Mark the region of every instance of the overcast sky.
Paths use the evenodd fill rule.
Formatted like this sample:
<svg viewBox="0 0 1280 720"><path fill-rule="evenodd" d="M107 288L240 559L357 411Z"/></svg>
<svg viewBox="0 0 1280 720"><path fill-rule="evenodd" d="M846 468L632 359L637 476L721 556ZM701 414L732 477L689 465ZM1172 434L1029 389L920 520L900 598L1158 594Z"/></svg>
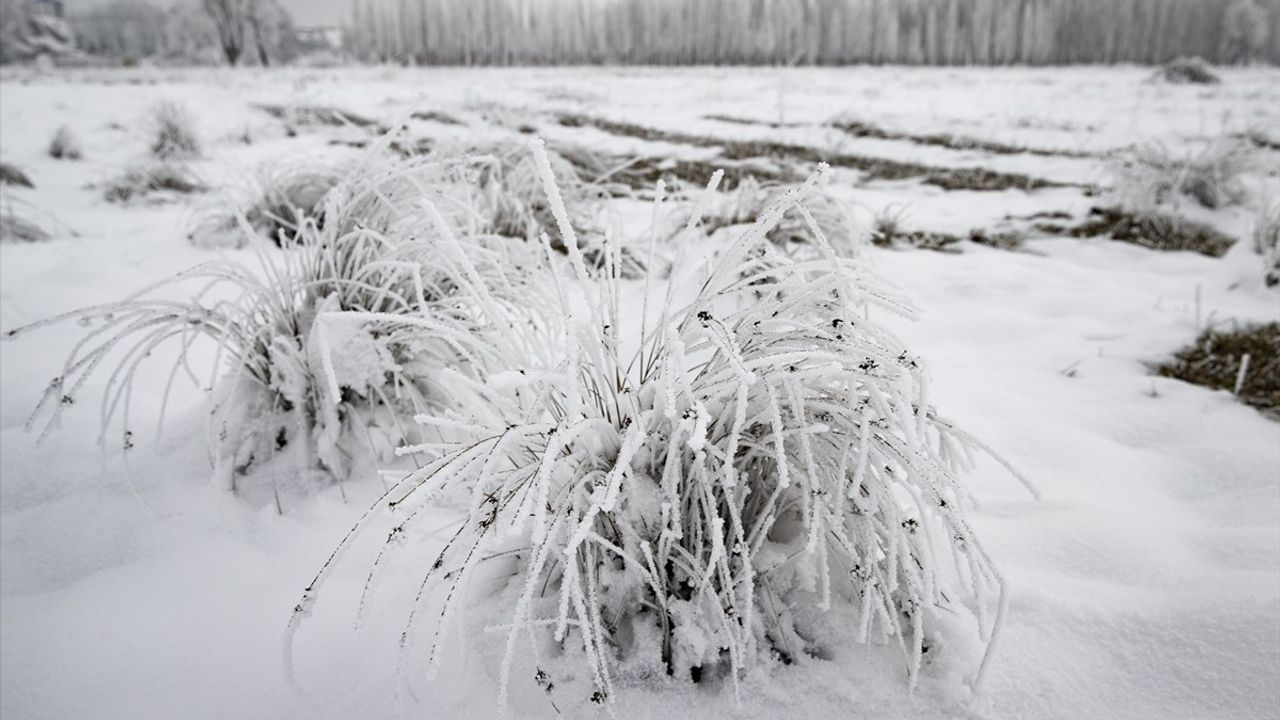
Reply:
<svg viewBox="0 0 1280 720"><path fill-rule="evenodd" d="M337 24L349 17L351 4L350 0L280 0L281 4L288 10L297 24L304 26ZM66 7L71 10L102 3L106 0L64 0ZM150 0L158 4L175 4L179 2L199 2L199 0Z"/></svg>

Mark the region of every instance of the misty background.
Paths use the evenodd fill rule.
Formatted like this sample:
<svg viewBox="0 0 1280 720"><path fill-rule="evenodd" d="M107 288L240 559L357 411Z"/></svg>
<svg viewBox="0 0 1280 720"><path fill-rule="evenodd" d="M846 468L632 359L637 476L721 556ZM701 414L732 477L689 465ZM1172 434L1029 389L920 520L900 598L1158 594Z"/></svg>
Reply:
<svg viewBox="0 0 1280 720"><path fill-rule="evenodd" d="M625 0L97 0L3 0L0 60L10 63L42 62L60 66L274 64L526 65L598 64L703 65L842 65L855 63L930 65L1022 65L1162 63L1181 57L1196 57L1218 64L1280 63L1280 0Z"/></svg>

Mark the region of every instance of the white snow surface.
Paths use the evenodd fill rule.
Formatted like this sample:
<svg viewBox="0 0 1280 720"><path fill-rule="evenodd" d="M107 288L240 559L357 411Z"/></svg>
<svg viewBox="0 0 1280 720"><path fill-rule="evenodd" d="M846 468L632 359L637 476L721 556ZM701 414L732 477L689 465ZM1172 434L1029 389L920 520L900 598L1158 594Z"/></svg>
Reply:
<svg viewBox="0 0 1280 720"><path fill-rule="evenodd" d="M874 249L874 264L921 310L918 321L879 316L928 362L938 410L998 450L1044 493L1035 501L993 461L964 478L981 504L968 512L973 526L1013 591L1010 614L982 693L970 697L958 679L972 671L939 660L912 695L899 656L832 637L829 657L755 671L737 708L729 687L664 679L628 685L616 699L615 713L624 718L997 718L1280 718L1280 426L1228 394L1153 376L1147 367L1192 340L1206 323L1280 320L1280 296L1260 283L1262 262L1242 241L1221 259L1149 250L1108 240L1031 237L1025 253L969 246L959 255ZM1183 147L1230 132L1258 131L1280 138L1280 70L1225 70L1219 87L1146 84L1148 69L447 69L7 71L0 77L0 158L29 172L35 189L3 188L5 205L33 209L55 235L48 243L0 246L0 331L123 295L214 256L185 240L200 199L114 205L93 186L146 154L146 113L160 99L181 100L196 116L206 155L192 168L215 187L243 185L256 167L288 157L349 157L357 152L328 141L368 136L349 128L308 129L293 137L253 103L307 103L339 107L437 137L508 132L518 124L618 151L668 152L679 148L555 124L552 112L573 112L684 132L785 140L939 165L980 166L1074 182L1106 181L1099 158L1000 156L895 141L839 139L818 124L841 115L912 133L944 132L1009 143L1096 153L1151 139ZM405 602L445 537L419 537L397 555L362 628L351 628L369 559L355 552L332 577L295 645L296 688L286 681L281 656L282 633L303 586L383 486L374 474L284 501L285 514L213 486L205 441L206 396L193 387L174 394L162 437L154 431L168 366L157 356L134 404L136 447L125 457L112 437L100 448L97 406L87 391L43 445L22 424L82 330L71 324L0 343L0 714L5 718L488 718L497 714L495 649L503 637L472 622L451 634L451 653L434 681L414 659L408 685L397 684L395 666ZM1078 217L1097 201L1072 188L1027 192L949 192L907 181L853 186L836 176L861 221L887 206L905 207L911 225L960 233L1038 211L1064 210ZM1261 150L1246 206L1193 215L1244 239L1266 194L1277 202L1280 153ZM603 717L586 698L555 697L558 713L532 682L532 668L513 693L512 717ZM83 140L83 162L56 161L44 154L54 130L64 122ZM416 109L446 112L471 124L461 127L408 118ZM781 129L704 119L711 114L808 125Z"/></svg>

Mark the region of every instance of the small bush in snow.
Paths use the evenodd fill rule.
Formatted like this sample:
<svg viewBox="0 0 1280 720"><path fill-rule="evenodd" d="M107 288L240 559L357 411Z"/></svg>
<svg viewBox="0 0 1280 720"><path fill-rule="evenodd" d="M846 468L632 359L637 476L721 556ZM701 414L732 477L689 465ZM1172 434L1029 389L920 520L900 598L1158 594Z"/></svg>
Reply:
<svg viewBox="0 0 1280 720"><path fill-rule="evenodd" d="M201 154L201 144L195 130L194 121L185 107L173 101L162 101L152 109L152 138L149 152L156 158L162 160L182 160L198 158Z"/></svg>
<svg viewBox="0 0 1280 720"><path fill-rule="evenodd" d="M1166 201L1175 193L1190 197L1206 208L1215 209L1240 202L1246 194L1240 176L1255 166L1253 150L1246 144L1234 139L1224 138L1211 143L1201 150L1179 155L1160 142L1146 143L1115 154L1110 163L1115 180L1115 190L1128 208L1147 208Z"/></svg>
<svg viewBox="0 0 1280 720"><path fill-rule="evenodd" d="M584 662L594 686L582 695L607 703L620 665L658 667L679 677L729 675L736 688L747 667L821 644L821 638L800 636L793 618L799 613L846 608L861 640L897 644L914 683L936 618L976 616L982 636L993 638L1003 606L1003 584L964 517L965 490L956 477L976 442L935 413L919 358L865 316L868 308L905 310L862 266L834 251L810 217L806 218L821 259L798 259L780 252L766 237L812 188L813 180L778 197L722 256L688 306L657 306L661 321L640 323L636 353L624 353L626 310L618 292L616 244L603 278L587 271L545 153L537 157L550 208L565 241L570 273L549 267L559 297L549 314L562 338L558 353L526 359L472 387L476 402L440 409L419 419L430 429L449 429L435 441L408 448L437 457L395 487L349 533L305 590L289 628L291 638L344 549L384 506L393 509L393 526L369 576L373 582L389 549L443 492L470 499L456 533L430 565L401 639L410 649L433 586L448 586L430 656L436 668L441 633L466 606L465 587L486 558L519 552L508 600L499 696L504 703L516 661L545 663L548 639ZM536 681L549 690L550 678L539 668ZM368 584L360 605L363 613L374 585Z"/></svg>
<svg viewBox="0 0 1280 720"><path fill-rule="evenodd" d="M516 303L502 300L500 289L519 285L504 268L527 265L497 249L459 241L432 203L429 188L414 181L418 166L376 162L357 170L327 197L322 222L306 222L287 251L263 247L260 270L223 258L190 269L119 302L81 310L15 331L10 335L64 320L76 320L93 328L73 350L31 419L46 422L46 434L107 357L117 358L102 398L102 433L118 427L125 448L133 444L129 410L133 379L147 356L167 342L179 351L170 371L170 385L180 374L214 391L215 474L234 489L238 478L288 447L310 469L341 480L355 458L404 441L405 419L430 408L444 379L481 372L499 347L520 347L490 335L518 322L505 319ZM196 341L212 342L218 351L205 379L194 374L189 348ZM167 300L176 287L191 288L188 301ZM535 291L520 292L522 300L538 302Z"/></svg>
<svg viewBox="0 0 1280 720"><path fill-rule="evenodd" d="M58 159L79 160L82 156L81 146L78 139L68 126L64 125L58 128L50 142L48 153L52 158Z"/></svg>
<svg viewBox="0 0 1280 720"><path fill-rule="evenodd" d="M1212 70L1210 65L1201 57L1181 57L1167 63L1156 70L1150 80L1175 84L1218 84L1222 81Z"/></svg>

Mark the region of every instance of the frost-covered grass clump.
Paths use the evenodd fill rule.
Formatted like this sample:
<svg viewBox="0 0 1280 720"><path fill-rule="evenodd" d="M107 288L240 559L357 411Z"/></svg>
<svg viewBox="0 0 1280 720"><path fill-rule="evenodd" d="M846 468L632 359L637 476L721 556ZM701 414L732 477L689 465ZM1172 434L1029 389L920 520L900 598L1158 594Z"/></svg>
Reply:
<svg viewBox="0 0 1280 720"><path fill-rule="evenodd" d="M8 163L0 162L0 184L30 188L35 187L30 178L23 170L16 166Z"/></svg>
<svg viewBox="0 0 1280 720"><path fill-rule="evenodd" d="M189 237L194 244L204 247L241 247L251 240L251 235L244 232L243 220L257 237L264 238L279 246L292 244L306 222L320 223L323 219L323 202L327 193L339 184L342 177L340 169L328 164L306 161L276 161L261 170L254 179L250 187L237 194L222 194L202 211Z"/></svg>
<svg viewBox="0 0 1280 720"><path fill-rule="evenodd" d="M470 179L476 188L475 207L482 221L481 231L535 242L543 232L550 236L553 248L565 253L565 245L547 202L536 165L524 142L508 142L466 146L465 154L471 157L474 174ZM547 157L558 177L563 177L562 192L566 209L575 225L595 237L600 235L600 201L608 195L580 176L573 163L557 152L547 152ZM438 151L445 154L460 154L458 149L444 147Z"/></svg>
<svg viewBox="0 0 1280 720"><path fill-rule="evenodd" d="M1232 138L1221 138L1196 151L1179 154L1161 142L1141 144L1116 154L1110 161L1116 191L1128 208L1135 209L1147 208L1175 199L1175 195L1187 196L1205 208L1214 209L1240 203L1246 195L1241 176L1252 169L1256 162L1254 151L1248 144Z"/></svg>
<svg viewBox="0 0 1280 720"><path fill-rule="evenodd" d="M781 250L795 252L814 249L814 240L809 221L816 223L829 244L843 255L852 254L861 241L861 234L849 210L849 201L839 197L828 188L816 187L807 192L803 208L797 207L788 210L766 234L766 238ZM763 211L799 186L793 183L774 183L762 184L753 177L746 177L732 189L717 195L706 209L704 222L709 229L757 222Z"/></svg>
<svg viewBox="0 0 1280 720"><path fill-rule="evenodd" d="M50 142L47 152L53 159L79 160L82 156L82 151L79 139L68 126L62 125L56 131Z"/></svg>
<svg viewBox="0 0 1280 720"><path fill-rule="evenodd" d="M909 312L862 264L835 251L802 203L816 181L792 188L769 205L723 254L686 303L672 284L664 304L642 307L638 324L622 299L618 246L612 243L603 275L588 271L545 153L536 156L549 207L565 241L567 261L544 267L557 292L544 326L558 328L559 349L544 357L509 355L510 367L468 387L473 401L439 409L418 419L436 437L407 449L433 458L386 494L339 544L295 607L289 638L310 610L340 556L366 526L385 521L391 527L360 602L366 613L386 558L441 496L466 499L453 537L428 565L401 640L406 653L416 644L432 597L443 595L429 658L438 667L449 627L474 600L468 588L487 558L514 556L514 576L500 595L506 618L491 628L506 637L500 672L500 703L518 678L570 693L568 676L588 677L577 700L609 703L617 685L654 672L739 684L753 665L822 651L823 637L803 637L794 619L800 614L833 612L850 619L858 641L898 646L913 684L938 623L970 618L981 637L993 641L1004 606L1004 585L963 515L967 494L957 477L978 443L935 412L920 358L870 319L869 312ZM805 220L814 257L780 252L766 237L793 210ZM574 667L551 669L557 657L581 661Z"/></svg>
<svg viewBox="0 0 1280 720"><path fill-rule="evenodd" d="M214 394L213 429L217 476L234 489L240 477L289 447L307 475L314 471L342 480L355 458L374 456L410 438L408 418L432 408L441 377L481 373L500 348L517 346L490 336L515 323L505 316L516 303L503 295L521 286L515 269L525 265L506 248L457 238L432 201L430 188L415 178L436 174L433 164L373 162L356 170L327 197L322 222L304 222L288 249L259 244L259 269L225 258L199 265L118 302L81 310L13 331L10 336L56 322L74 320L91 328L70 354L31 420L51 430L101 367L109 370L101 399L102 433L119 432L123 447L131 447L134 434L129 412L134 380L148 356L166 346L175 349L165 394L180 375ZM210 355L191 352L197 342L214 349L212 362L198 363Z"/></svg>
<svg viewBox="0 0 1280 720"><path fill-rule="evenodd" d="M195 129L194 119L183 105L173 101L162 101L152 109L150 152L155 158L163 161L172 160L188 160L201 157L201 144Z"/></svg>
<svg viewBox="0 0 1280 720"><path fill-rule="evenodd" d="M123 203L146 199L157 199L206 191L206 187L185 165L156 161L149 161L130 166L120 175L107 181L103 189L103 196L108 202Z"/></svg>

